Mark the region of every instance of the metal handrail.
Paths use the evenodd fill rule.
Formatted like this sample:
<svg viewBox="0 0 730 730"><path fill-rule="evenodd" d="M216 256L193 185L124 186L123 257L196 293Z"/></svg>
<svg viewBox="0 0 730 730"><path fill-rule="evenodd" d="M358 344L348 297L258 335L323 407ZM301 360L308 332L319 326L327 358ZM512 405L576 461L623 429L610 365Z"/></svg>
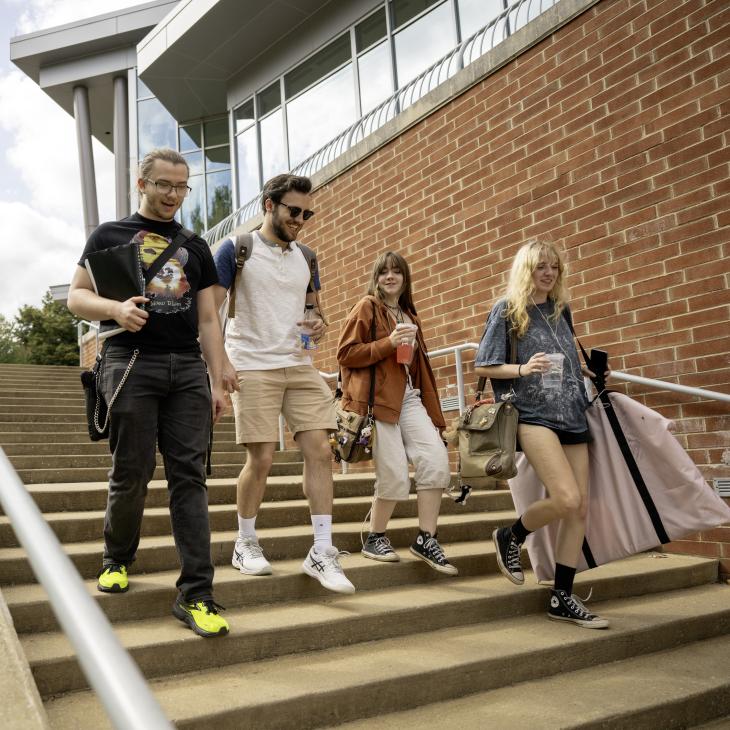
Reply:
<svg viewBox="0 0 730 730"><path fill-rule="evenodd" d="M98 322L93 322L85 320L80 320L77 324L77 339L79 350L79 365L84 366L83 357L83 340L84 334L83 330L84 326L88 327L87 333L93 329L95 332L95 355L98 355L99 351L99 338L100 326Z"/></svg>
<svg viewBox="0 0 730 730"><path fill-rule="evenodd" d="M57 619L75 649L84 674L99 697L113 726L119 730L172 730L173 726L167 719L139 669L117 639L109 621L99 606L89 595L79 574L4 453L0 447L0 503L27 555L35 576L45 589Z"/></svg>
<svg viewBox="0 0 730 730"><path fill-rule="evenodd" d="M535 17L554 5L557 0L516 0L485 26L463 41L412 80L397 90L389 97L292 169L293 174L310 176L319 171L431 91L484 54ZM260 211L260 193L201 235L210 245L230 234L236 227L256 217ZM537 13L532 15L536 6Z"/></svg>

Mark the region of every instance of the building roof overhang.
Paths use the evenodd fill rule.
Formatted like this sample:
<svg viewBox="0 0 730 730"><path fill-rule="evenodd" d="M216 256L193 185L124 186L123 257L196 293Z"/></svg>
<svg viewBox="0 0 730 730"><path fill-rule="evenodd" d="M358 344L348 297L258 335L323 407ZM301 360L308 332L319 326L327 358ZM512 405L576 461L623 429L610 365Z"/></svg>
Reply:
<svg viewBox="0 0 730 730"><path fill-rule="evenodd" d="M178 121L198 119L227 111L227 93L229 80L296 29L334 0L182 0L137 46L138 73L145 83Z"/></svg>
<svg viewBox="0 0 730 730"><path fill-rule="evenodd" d="M73 116L73 88L79 84L88 87L92 135L112 150L113 102L113 78L124 74L136 65L135 47L174 7L179 0L155 0L144 4L12 38L10 42L10 60L41 87L52 99Z"/></svg>

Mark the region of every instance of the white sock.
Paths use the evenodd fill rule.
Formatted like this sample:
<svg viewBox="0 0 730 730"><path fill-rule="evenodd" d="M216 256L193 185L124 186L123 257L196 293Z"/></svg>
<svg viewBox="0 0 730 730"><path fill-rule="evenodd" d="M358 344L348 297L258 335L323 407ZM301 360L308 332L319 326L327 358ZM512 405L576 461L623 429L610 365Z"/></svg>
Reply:
<svg viewBox="0 0 730 730"><path fill-rule="evenodd" d="M313 515L311 517L314 533L314 544L315 552L320 553L324 552L327 548L332 547L332 515Z"/></svg>
<svg viewBox="0 0 730 730"><path fill-rule="evenodd" d="M255 529L256 515L252 518L244 518L237 514L238 520L238 529L239 533L238 536L240 539L249 538L256 540L256 533Z"/></svg>

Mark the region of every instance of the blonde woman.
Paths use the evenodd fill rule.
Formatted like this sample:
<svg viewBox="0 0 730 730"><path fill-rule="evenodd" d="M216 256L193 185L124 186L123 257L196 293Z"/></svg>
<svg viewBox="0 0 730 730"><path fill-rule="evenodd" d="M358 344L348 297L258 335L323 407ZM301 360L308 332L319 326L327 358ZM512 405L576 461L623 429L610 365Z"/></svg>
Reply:
<svg viewBox="0 0 730 730"><path fill-rule="evenodd" d="M560 521L555 553L556 558L554 587L551 592L548 616L553 619L571 622L585 628L607 628L608 621L590 613L573 593L573 582L584 538L587 497L589 435L585 414L588 402L582 376L594 374L581 368L568 321L570 314L565 278L566 274L562 251L552 243L533 241L521 247L515 256L504 296L492 308L475 362L475 374L490 378L497 400L513 391L515 405L519 412L518 445L540 478L549 496L530 505L513 525L495 530L493 535L499 568L508 579L519 586L525 581L519 558L521 545L529 534L554 521ZM547 388L542 375L551 369L551 353L563 356L563 371L555 387ZM516 357L510 365L510 342L513 331L516 336Z"/></svg>
<svg viewBox="0 0 730 730"><path fill-rule="evenodd" d="M370 388L371 366L375 365L375 386L374 399L375 437L373 456L376 478L370 530L362 551L364 557L384 562L394 562L400 560L386 535L387 525L398 501L407 500L410 488L409 461L414 467L418 509L419 531L409 551L440 573L455 575L459 572L447 559L437 539L437 522L443 492L450 484L449 456L439 433L445 425L433 373L430 365L420 324L412 298L410 269L404 258L397 253L386 251L375 260L367 295L354 306L344 323L338 345L337 357L342 373L342 407L363 415L367 413ZM402 345L413 347L405 351L413 356L408 363L396 353ZM373 319L375 324L375 337L371 336Z"/></svg>

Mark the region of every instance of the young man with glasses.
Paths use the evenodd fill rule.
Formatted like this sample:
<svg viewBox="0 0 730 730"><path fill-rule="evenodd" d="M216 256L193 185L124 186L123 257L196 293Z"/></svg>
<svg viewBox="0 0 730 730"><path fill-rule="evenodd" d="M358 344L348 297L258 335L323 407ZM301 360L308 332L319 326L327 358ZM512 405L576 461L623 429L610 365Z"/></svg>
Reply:
<svg viewBox="0 0 730 730"><path fill-rule="evenodd" d="M208 504L205 473L210 431L226 406L222 382L223 346L212 286L218 282L215 267L207 243L183 228L173 219L189 190L186 159L171 149L155 149L143 158L137 183L140 200L139 211L120 221L102 224L90 235L69 289L68 306L78 317L101 321L101 336L106 338L98 383L107 404L122 385L110 411L109 440L113 458L104 528L105 545L102 568L98 576L98 591L120 593L129 590L127 570L136 557L148 483L152 479L156 461L156 445L163 456L168 487L172 530L181 565L173 614L201 637L223 636L230 630L213 599ZM85 265L88 254L130 243L138 244L143 269L151 269L143 294L119 302L98 295ZM170 256L157 273L151 277L158 256Z"/></svg>
<svg viewBox="0 0 730 730"><path fill-rule="evenodd" d="M319 316L311 327L311 337L316 341L324 334L325 324L318 306L319 277L314 254L311 267L297 238L305 222L312 217L310 179L283 173L266 182L262 195L263 226L251 236L251 248L238 274L234 239L225 239L214 253L220 284L214 288L216 303L220 308L233 284L235 316L226 325L226 352L229 360L224 364L224 381L232 391L237 443L247 445L247 459L237 481L238 532L231 563L245 575L267 575L273 571L257 540L255 524L278 439L279 413L283 414L302 454L304 462L304 490L309 502L315 541L301 568L332 592L352 593L355 589L342 570L331 536L333 492L329 435L336 427L331 393L312 363L308 350L303 349L300 335L305 305L314 305Z"/></svg>

